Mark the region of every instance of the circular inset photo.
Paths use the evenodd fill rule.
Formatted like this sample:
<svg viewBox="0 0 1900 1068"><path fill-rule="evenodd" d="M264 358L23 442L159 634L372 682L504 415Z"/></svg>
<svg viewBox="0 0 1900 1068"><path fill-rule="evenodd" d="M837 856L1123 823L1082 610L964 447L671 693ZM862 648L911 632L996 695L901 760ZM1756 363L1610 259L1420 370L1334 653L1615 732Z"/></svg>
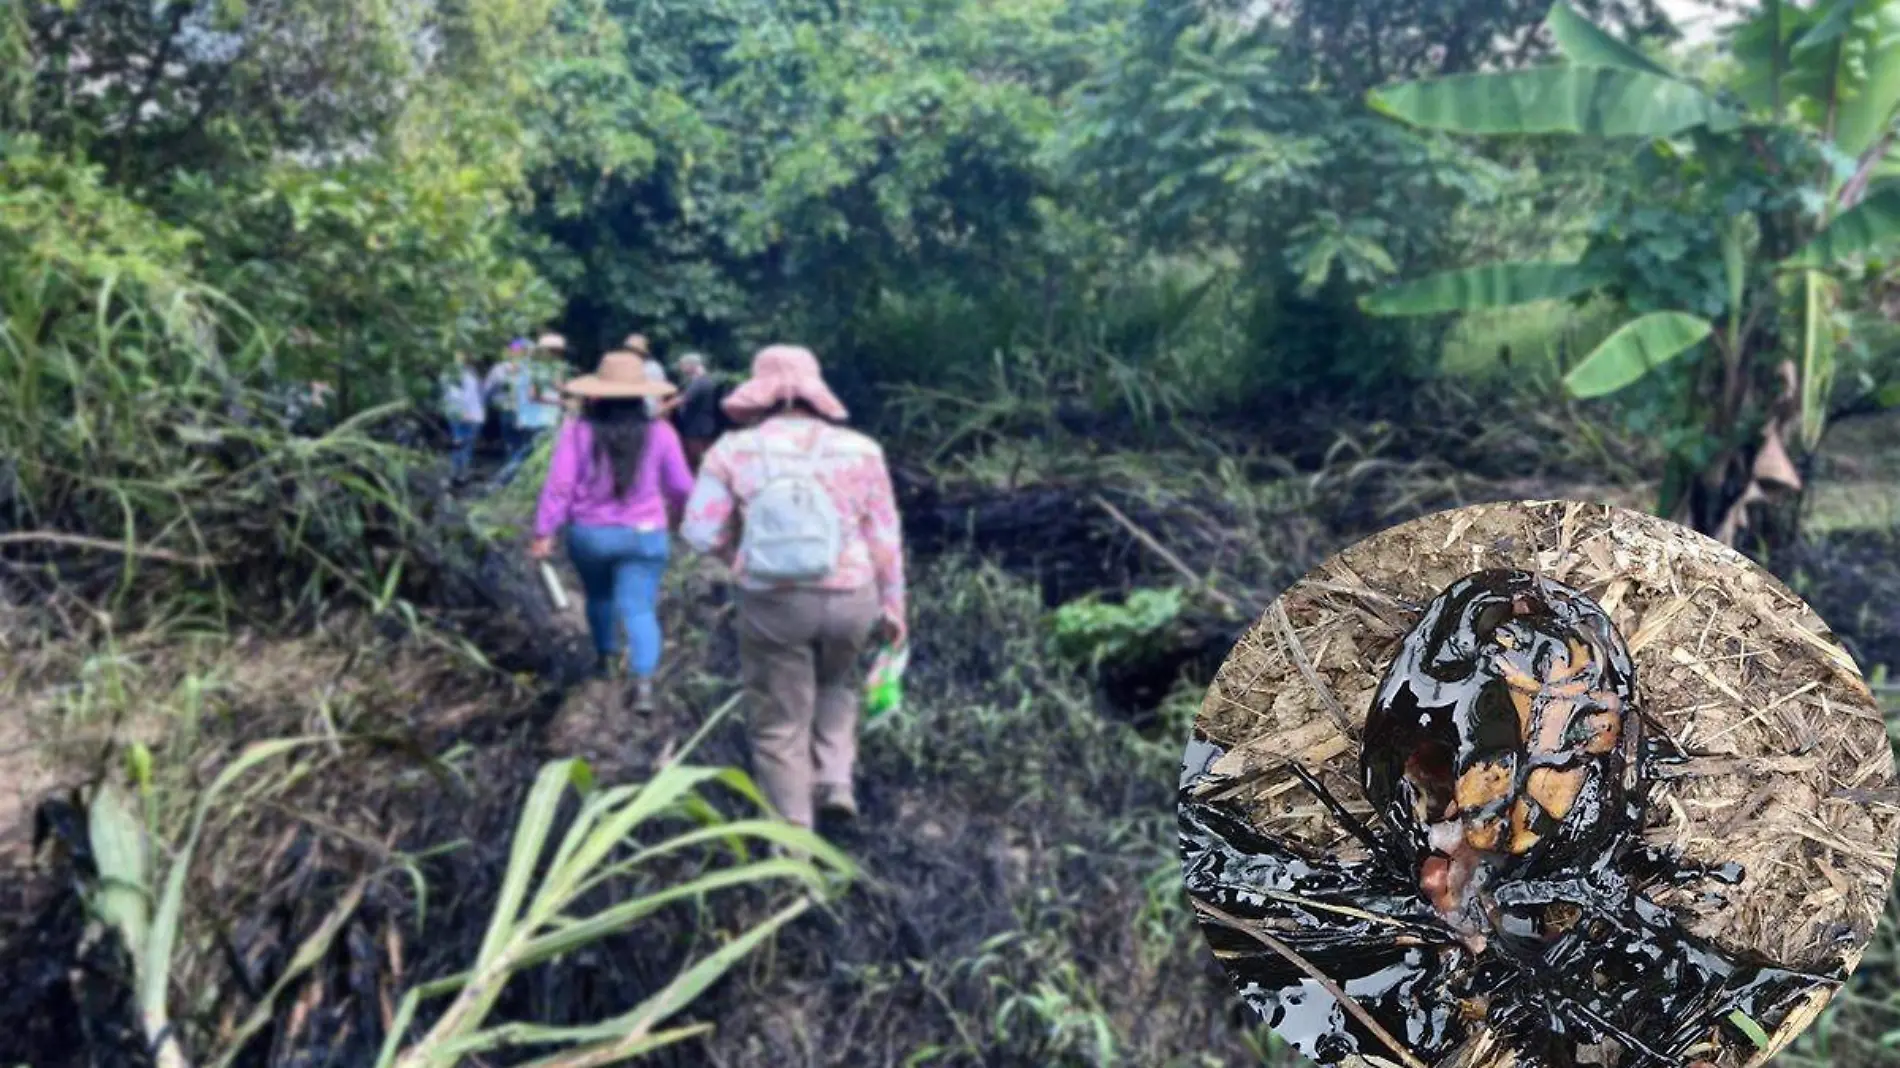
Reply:
<svg viewBox="0 0 1900 1068"><path fill-rule="evenodd" d="M1732 1068L1763 1064L1813 1019L1857 962L1881 915L1895 865L1900 816L1884 719L1854 663L1800 598L1737 552L1682 527L1638 512L1570 501L1482 505L1433 515L1378 534L1342 552L1289 589L1235 647L1208 690L1186 753L1179 799L1185 887L1206 938L1247 1004L1300 1053L1323 1065L1440 1068Z"/></svg>

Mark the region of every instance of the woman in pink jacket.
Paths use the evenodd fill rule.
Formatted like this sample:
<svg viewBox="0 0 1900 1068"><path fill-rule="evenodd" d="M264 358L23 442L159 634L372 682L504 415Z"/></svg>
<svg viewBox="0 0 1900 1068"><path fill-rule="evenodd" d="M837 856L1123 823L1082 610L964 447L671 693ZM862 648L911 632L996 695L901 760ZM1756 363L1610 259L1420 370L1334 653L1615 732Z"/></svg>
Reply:
<svg viewBox="0 0 1900 1068"><path fill-rule="evenodd" d="M662 638L656 610L661 580L668 560L670 518L682 509L694 486L677 433L667 421L650 419L646 399L671 394L672 386L651 381L638 354L614 351L603 358L596 373L569 381L563 389L584 401L582 417L569 419L561 426L540 500L530 552L538 560L552 556L556 535L565 530L568 553L581 579L585 593L586 615L603 675L615 675L623 655L632 674L631 702L639 712L653 708L653 677L660 661ZM623 628L628 642L623 648L619 634Z"/></svg>
<svg viewBox="0 0 1900 1068"><path fill-rule="evenodd" d="M901 528L885 453L876 441L843 425L848 411L825 382L815 356L802 347L777 345L758 352L749 379L722 401L725 412L746 428L719 438L704 455L680 531L692 548L730 560L738 587L737 622L741 668L750 707L750 733L755 774L770 800L786 820L811 827L819 813L848 818L857 815L854 783L862 676L860 657L875 637L901 646L906 634L906 586ZM745 528L757 518L760 502L776 495L780 507L797 498L832 517L825 566L795 579L758 573L765 556L747 560ZM790 514L768 506L766 538L785 531ZM795 481L817 489L810 497L781 495Z"/></svg>

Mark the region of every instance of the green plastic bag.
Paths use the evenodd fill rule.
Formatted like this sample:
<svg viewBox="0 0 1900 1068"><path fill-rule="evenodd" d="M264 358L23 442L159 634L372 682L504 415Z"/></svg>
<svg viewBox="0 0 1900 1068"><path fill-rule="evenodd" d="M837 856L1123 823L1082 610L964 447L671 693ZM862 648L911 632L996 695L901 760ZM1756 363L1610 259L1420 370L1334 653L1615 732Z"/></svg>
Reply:
<svg viewBox="0 0 1900 1068"><path fill-rule="evenodd" d="M903 702L902 678L908 664L909 652L907 645L894 646L886 644L878 650L867 676L864 706L864 719L869 722L901 710Z"/></svg>

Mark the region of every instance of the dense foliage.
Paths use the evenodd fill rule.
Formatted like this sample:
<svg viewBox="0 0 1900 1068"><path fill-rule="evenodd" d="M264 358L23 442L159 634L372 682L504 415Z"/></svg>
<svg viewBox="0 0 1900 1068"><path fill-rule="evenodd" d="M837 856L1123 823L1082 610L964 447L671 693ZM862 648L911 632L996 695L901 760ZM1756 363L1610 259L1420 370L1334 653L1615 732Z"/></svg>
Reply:
<svg viewBox="0 0 1900 1068"><path fill-rule="evenodd" d="M537 174L534 225L560 248L546 267L570 295L570 325L592 344L605 344L636 323L652 337L735 353L773 333L800 335L833 356L854 394L894 380L941 382L984 370L995 352L1073 353L1140 364L1153 374L1197 379L1207 405L1252 406L1313 386L1354 388L1429 368L1437 330L1372 321L1352 306L1355 293L1399 270L1439 263L1458 242L1452 213L1497 182L1492 170L1368 112L1352 79L1315 79L1301 39L1329 5L1290 5L1291 28L1234 7L1117 0L1017 0L996 4L785 5L725 0L693 10L629 2L565 10L564 25L595 44L540 69L559 152ZM1357 68L1434 32L1442 15L1425 4L1334 50ZM1519 3L1488 6L1476 34L1532 34L1541 13ZM1528 57L1485 50L1472 39L1465 51L1507 64Z"/></svg>
<svg viewBox="0 0 1900 1068"><path fill-rule="evenodd" d="M1765 548L1789 545L1795 528L1785 494L1805 488L1801 462L1818 446L1835 405L1844 345L1858 318L1876 329L1886 312L1840 290L1840 280L1869 278L1869 262L1896 236L1891 211L1892 133L1900 85L1900 5L1835 2L1798 10L1775 2L1734 29L1728 59L1703 80L1685 76L1558 2L1547 20L1566 62L1526 70L1422 80L1375 91L1379 109L1423 129L1496 136L1567 135L1588 138L1607 154L1635 153L1577 259L1506 262L1428 277L1370 298L1368 307L1395 315L1490 307L1587 294L1606 296L1632 317L1565 376L1571 394L1586 399L1631 391L1632 424L1661 441L1668 456L1660 510L1730 542L1753 526ZM1855 367L1858 390L1879 393L1865 367Z"/></svg>
<svg viewBox="0 0 1900 1068"><path fill-rule="evenodd" d="M534 136L517 115L533 86L513 62L546 22L546 6L527 0L426 7L399 4L337 5L289 0L148 4L107 0L58 4L9 2L7 50L27 62L6 65L5 137L29 136L42 166L96 167L104 182L192 245L180 268L231 299L262 327L279 376L334 382L348 410L403 396L427 380L455 346L494 346L555 310L553 292L523 256L529 242L513 218ZM111 249L118 235L94 233L91 245Z"/></svg>
<svg viewBox="0 0 1900 1068"><path fill-rule="evenodd" d="M1445 324L1392 323L1359 313L1356 296L1398 275L1444 266L1498 231L1461 225L1534 161L1500 154L1490 160L1372 114L1361 91L1396 76L1537 62L1549 54L1539 6L1520 0L1435 4L1169 4L1144 0L1023 0L977 5L911 0L867 4L534 0L338 8L306 1L13 3L6 47L23 59L4 96L8 128L35 134L51 157L97 163L106 182L194 241L188 268L263 324L277 374L337 383L346 411L421 389L455 348L485 353L557 312L585 357L634 330L732 362L770 337L796 336L825 352L851 399L865 405L894 382L952 385L988 374L995 358L1080 362L1189 384L1183 398L1205 409L1261 410L1311 390L1360 392L1430 373ZM1603 0L1588 9L1619 26L1664 29L1648 0Z"/></svg>

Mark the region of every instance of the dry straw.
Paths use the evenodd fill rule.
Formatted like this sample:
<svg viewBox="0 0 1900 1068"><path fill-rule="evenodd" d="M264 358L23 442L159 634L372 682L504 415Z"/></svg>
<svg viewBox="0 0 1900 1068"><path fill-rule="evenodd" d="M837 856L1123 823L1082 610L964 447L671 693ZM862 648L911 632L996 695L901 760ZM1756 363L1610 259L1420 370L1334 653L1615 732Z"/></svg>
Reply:
<svg viewBox="0 0 1900 1068"><path fill-rule="evenodd" d="M1266 829L1355 857L1364 850L1303 790L1286 765L1293 757L1314 770L1351 812L1372 816L1357 781L1358 733L1381 675L1420 608L1451 582L1474 570L1498 567L1532 569L1594 596L1630 644L1645 710L1677 743L1700 754L1657 792L1644 835L1649 843L1681 847L1691 861L1742 863L1748 875L1722 908L1700 905L1696 887L1650 890L1692 929L1730 950L1752 949L1799 969L1853 968L1881 914L1894 868L1900 819L1891 754L1879 708L1852 661L1809 607L1777 580L1720 543L1641 513L1573 502L1482 505L1440 513L1385 531L1346 550L1291 587L1239 643L1208 690L1198 728L1226 752L1213 769L1221 783L1213 789ZM1772 1045L1791 1039L1813 1014L1797 1012Z"/></svg>

